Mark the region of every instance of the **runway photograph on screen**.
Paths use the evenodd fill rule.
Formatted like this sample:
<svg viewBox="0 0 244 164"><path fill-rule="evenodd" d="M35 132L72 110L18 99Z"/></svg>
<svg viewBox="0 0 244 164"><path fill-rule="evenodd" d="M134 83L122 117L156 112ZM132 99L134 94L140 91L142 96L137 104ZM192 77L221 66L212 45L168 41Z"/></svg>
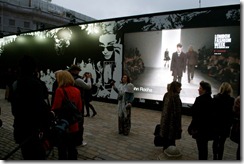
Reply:
<svg viewBox="0 0 244 164"><path fill-rule="evenodd" d="M31 55L37 62L41 80L44 81L50 93L52 93L52 86L55 80L54 72L61 69L68 69L73 63L82 69L79 75L83 76L85 72L90 72L94 80L93 85L92 95L96 100L109 101L116 101L117 97L117 93L112 89L112 82L116 87L120 84L122 75L127 74L131 79L134 85L135 99L135 103L142 104L160 104L167 89L167 85L175 79L171 70L180 65L183 72L180 81L182 85L182 90L180 96L183 104L193 104L195 99L198 95L198 87L201 80L210 82L212 85L213 94L217 93L219 87L222 82L229 82L233 87L235 97L240 93L240 5L228 5L230 6L213 7L157 13L101 20L77 24L70 24L63 26L50 29L44 29L0 37L0 87L4 89L9 80L15 79L18 69L18 61L25 55ZM173 58L179 46L183 54L194 53L196 57L193 63L186 60L177 64ZM190 69L194 73L189 74Z"/></svg>

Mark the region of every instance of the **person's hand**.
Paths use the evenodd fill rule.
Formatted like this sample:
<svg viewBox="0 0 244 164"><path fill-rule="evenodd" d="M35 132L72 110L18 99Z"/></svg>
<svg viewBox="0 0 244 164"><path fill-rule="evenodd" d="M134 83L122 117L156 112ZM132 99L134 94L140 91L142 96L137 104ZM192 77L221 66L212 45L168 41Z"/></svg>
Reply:
<svg viewBox="0 0 244 164"><path fill-rule="evenodd" d="M110 83L113 88L115 83L115 82L113 81Z"/></svg>
<svg viewBox="0 0 244 164"><path fill-rule="evenodd" d="M116 43L113 45L115 49L115 52L119 53L117 54L122 54L122 43L121 45L120 41L117 43Z"/></svg>
<svg viewBox="0 0 244 164"><path fill-rule="evenodd" d="M126 106L126 108L131 108L132 104L131 106L131 103L127 103Z"/></svg>
<svg viewBox="0 0 244 164"><path fill-rule="evenodd" d="M50 115L49 115L51 120L53 120L55 117L56 116L54 111L50 111Z"/></svg>

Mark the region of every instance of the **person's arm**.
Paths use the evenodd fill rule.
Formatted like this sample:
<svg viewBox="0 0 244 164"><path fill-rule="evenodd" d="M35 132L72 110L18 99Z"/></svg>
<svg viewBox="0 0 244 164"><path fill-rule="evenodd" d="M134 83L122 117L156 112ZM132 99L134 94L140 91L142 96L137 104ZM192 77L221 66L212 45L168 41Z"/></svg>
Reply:
<svg viewBox="0 0 244 164"><path fill-rule="evenodd" d="M187 55L186 54L182 52L183 56L184 54L183 65L183 71L185 74L186 70L187 60Z"/></svg>
<svg viewBox="0 0 244 164"><path fill-rule="evenodd" d="M9 98L11 105L11 111L13 116L15 116L18 108L18 106L16 100L17 102L16 98L17 100L16 96L17 82L18 81L14 81L12 85L12 87L10 87L10 91Z"/></svg>
<svg viewBox="0 0 244 164"><path fill-rule="evenodd" d="M118 88L116 87L114 82L112 82L111 85L115 92L118 94L119 92Z"/></svg>
<svg viewBox="0 0 244 164"><path fill-rule="evenodd" d="M173 52L172 57L170 68L170 71L174 71L173 70L175 66L174 67L175 63L175 52L174 54Z"/></svg>
<svg viewBox="0 0 244 164"><path fill-rule="evenodd" d="M239 96L235 98L233 107L233 111L235 115L236 116L240 117L240 96Z"/></svg>
<svg viewBox="0 0 244 164"><path fill-rule="evenodd" d="M58 88L57 90L56 88L54 100L52 105L51 110L55 110L60 108L62 104L63 98L63 93L61 92L63 92L61 88Z"/></svg>
<svg viewBox="0 0 244 164"><path fill-rule="evenodd" d="M134 93L131 93L125 92L125 97L127 98L127 102L131 104L132 104L132 103L134 99Z"/></svg>
<svg viewBox="0 0 244 164"><path fill-rule="evenodd" d="M116 93L120 93L119 92L118 88L114 85L112 87Z"/></svg>
<svg viewBox="0 0 244 164"><path fill-rule="evenodd" d="M78 77L75 81L75 84L79 87L83 88L83 89L87 90L91 89L92 85L91 83L91 79L89 78L87 78L87 82L88 83L84 82L85 81L79 78Z"/></svg>

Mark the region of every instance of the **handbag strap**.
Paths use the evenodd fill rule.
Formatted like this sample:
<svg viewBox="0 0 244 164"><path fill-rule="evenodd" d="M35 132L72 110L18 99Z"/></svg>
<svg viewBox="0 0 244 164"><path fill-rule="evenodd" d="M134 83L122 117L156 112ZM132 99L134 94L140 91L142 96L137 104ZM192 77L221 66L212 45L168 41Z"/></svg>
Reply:
<svg viewBox="0 0 244 164"><path fill-rule="evenodd" d="M65 99L68 100L69 100L67 93L63 87L62 89L64 93Z"/></svg>

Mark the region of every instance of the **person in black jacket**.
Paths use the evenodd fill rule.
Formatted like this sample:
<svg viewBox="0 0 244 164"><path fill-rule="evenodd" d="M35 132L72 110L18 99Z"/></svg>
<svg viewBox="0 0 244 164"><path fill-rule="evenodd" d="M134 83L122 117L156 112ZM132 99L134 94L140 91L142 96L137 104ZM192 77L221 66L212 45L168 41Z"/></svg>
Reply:
<svg viewBox="0 0 244 164"><path fill-rule="evenodd" d="M198 156L199 160L207 160L208 158L208 141L213 140L215 135L215 133L214 135L215 129L213 125L215 125L215 121L216 117L213 106L213 99L211 96L212 93L211 86L208 82L202 81L201 80L200 85L198 90L199 92L199 96L197 97L196 98L194 103L192 107L192 120L188 128L188 132L196 141L197 146L198 150Z"/></svg>
<svg viewBox="0 0 244 164"><path fill-rule="evenodd" d="M97 113L94 107L90 102L92 101L92 88L88 90L84 90L84 100L86 111L86 115L83 117L90 117L90 114L89 109L90 107L93 113L92 116L93 118ZM85 72L83 77L85 82L87 83L87 80L90 76L91 82L91 84L93 84L93 80L94 81L92 77L92 74L89 72Z"/></svg>
<svg viewBox="0 0 244 164"><path fill-rule="evenodd" d="M187 64L187 69L188 83L192 82L190 81L193 80L194 77L195 67L198 63L198 53L194 50L192 45L190 45L188 51L186 52Z"/></svg>
<svg viewBox="0 0 244 164"><path fill-rule="evenodd" d="M81 129L80 132L80 136L82 137L81 141L82 140L81 146L83 146L87 145L87 142L83 141L84 124L84 105L85 107L84 102L84 90L88 90L91 89L92 84L91 81L90 77L87 77L87 82L85 82L79 74L81 70L82 69L78 66L74 64L72 64L70 68L68 70L72 75L75 80L75 87L76 87L80 90L82 103L82 118L79 122L79 128Z"/></svg>
<svg viewBox="0 0 244 164"><path fill-rule="evenodd" d="M236 159L239 160L241 159L240 147L241 145L240 146L241 134L241 129L240 131L241 125L241 117L240 104L241 106L240 101L240 95L236 97L234 102L233 109L234 118L231 131L230 138L233 142L237 143L238 145L236 153Z"/></svg>
<svg viewBox="0 0 244 164"><path fill-rule="evenodd" d="M172 54L172 57L170 69L172 71L173 81L178 81L180 84L181 82L183 74L183 71L185 74L186 68L186 55L182 50L182 44L178 43L180 44L177 44L177 51Z"/></svg>
<svg viewBox="0 0 244 164"><path fill-rule="evenodd" d="M12 113L14 117L14 122L13 126L14 130L14 138L16 143L21 145L21 152L24 160L42 160L46 159L46 152L41 141L41 134L48 126L48 117L50 110L44 99L45 99L45 95L42 84L35 74L36 66L34 59L29 56L24 56L19 63L20 73L19 77L13 84L10 101L11 103L11 107Z"/></svg>
<svg viewBox="0 0 244 164"><path fill-rule="evenodd" d="M169 67L169 62L170 60L168 48L167 47L164 53L164 58L165 64L164 62L164 67L167 67L165 66Z"/></svg>
<svg viewBox="0 0 244 164"><path fill-rule="evenodd" d="M224 149L224 145L227 137L229 137L230 133L230 129L232 124L233 114L232 107L233 109L234 101L234 97L231 97L233 90L230 84L226 82L223 82L220 87L219 89L219 93L213 97L214 103L214 111L215 109L219 117L216 117L216 125L215 123L216 129L216 137L214 138L212 147L213 151L213 159L216 160L222 160L223 156Z"/></svg>

